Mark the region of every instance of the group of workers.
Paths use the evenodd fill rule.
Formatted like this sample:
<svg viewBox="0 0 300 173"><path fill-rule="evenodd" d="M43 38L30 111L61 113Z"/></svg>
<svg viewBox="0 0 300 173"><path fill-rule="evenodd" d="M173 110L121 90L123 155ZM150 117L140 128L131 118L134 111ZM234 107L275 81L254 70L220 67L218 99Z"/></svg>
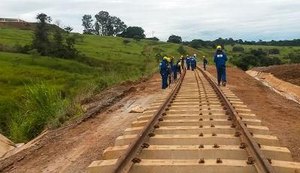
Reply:
<svg viewBox="0 0 300 173"><path fill-rule="evenodd" d="M197 65L197 58L195 53L193 56L186 55L186 57L182 56L175 63L175 59L174 57L170 57L164 56L161 61L159 66L162 79L162 89L166 89L170 85L172 81L176 81L177 79L177 73L182 74L180 73L184 70L190 70L194 71ZM226 65L227 57L221 46L217 46L217 48L216 52L214 56L214 62L216 66L217 72L217 78L218 86L222 85L226 87ZM203 67L205 71L207 66L208 65L208 61L204 55L203 57Z"/></svg>

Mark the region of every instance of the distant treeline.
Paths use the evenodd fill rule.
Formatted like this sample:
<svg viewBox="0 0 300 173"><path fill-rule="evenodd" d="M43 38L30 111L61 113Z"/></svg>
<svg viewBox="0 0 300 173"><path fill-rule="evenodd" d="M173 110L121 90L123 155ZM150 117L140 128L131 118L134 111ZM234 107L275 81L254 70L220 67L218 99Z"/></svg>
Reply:
<svg viewBox="0 0 300 173"><path fill-rule="evenodd" d="M268 41L261 41L263 40L255 41L245 41L241 39L235 40L231 38L227 39L229 38L224 39L222 38L218 38L218 39L211 41L207 41L199 39L195 39L191 41L186 41L182 43L189 46L190 46L194 48L208 47L212 47L215 48L217 44L218 45L222 45L222 46L226 45L230 45L234 46L235 44L248 45L259 45L278 46L300 46L300 39L289 40L285 40L275 41L276 40Z"/></svg>

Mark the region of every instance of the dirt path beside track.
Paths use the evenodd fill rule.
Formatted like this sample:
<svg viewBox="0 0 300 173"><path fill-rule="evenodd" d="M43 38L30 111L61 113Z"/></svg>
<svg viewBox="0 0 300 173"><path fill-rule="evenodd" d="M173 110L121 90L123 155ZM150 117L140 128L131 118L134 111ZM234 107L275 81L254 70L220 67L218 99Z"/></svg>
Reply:
<svg viewBox="0 0 300 173"><path fill-rule="evenodd" d="M269 127L272 134L278 137L282 145L289 148L295 161L300 161L300 105L290 100L288 100L280 95L270 90L270 89L241 70L233 67L228 67L227 70L228 85L231 90L260 118L265 126ZM207 70L216 76L215 67L211 66Z"/></svg>

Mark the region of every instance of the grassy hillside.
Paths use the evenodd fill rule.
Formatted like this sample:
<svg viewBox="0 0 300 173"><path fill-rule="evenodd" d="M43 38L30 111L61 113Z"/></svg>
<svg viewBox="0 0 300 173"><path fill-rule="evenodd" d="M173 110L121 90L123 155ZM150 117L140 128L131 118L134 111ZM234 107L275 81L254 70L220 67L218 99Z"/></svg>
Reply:
<svg viewBox="0 0 300 173"><path fill-rule="evenodd" d="M136 80L140 78L151 74L157 70L158 64L157 54L164 54L179 57L178 50L179 45L147 40L136 41L138 40L109 37L103 37L88 35L78 35L79 38L76 47L83 55L84 53L89 60L68 60L35 55L4 52L18 45L25 45L31 43L33 32L30 30L23 30L15 28L0 28L0 51L0 91L0 132L14 140L20 142L29 140L40 133L45 126L56 126L73 117L81 114L78 104L82 99L113 85L129 80ZM194 53L201 54L196 50L188 47L184 47L190 55Z"/></svg>

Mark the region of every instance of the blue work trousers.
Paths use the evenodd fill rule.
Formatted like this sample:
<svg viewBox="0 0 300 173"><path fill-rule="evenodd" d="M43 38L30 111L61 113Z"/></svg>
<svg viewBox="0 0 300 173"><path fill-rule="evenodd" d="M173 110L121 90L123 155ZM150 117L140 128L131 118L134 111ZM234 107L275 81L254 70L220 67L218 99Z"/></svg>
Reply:
<svg viewBox="0 0 300 173"><path fill-rule="evenodd" d="M222 82L226 82L226 66L224 65L220 65L222 66L217 66L217 77L218 83L219 85L222 80Z"/></svg>
<svg viewBox="0 0 300 173"><path fill-rule="evenodd" d="M168 74L161 74L162 80L162 89L166 89L168 86Z"/></svg>

